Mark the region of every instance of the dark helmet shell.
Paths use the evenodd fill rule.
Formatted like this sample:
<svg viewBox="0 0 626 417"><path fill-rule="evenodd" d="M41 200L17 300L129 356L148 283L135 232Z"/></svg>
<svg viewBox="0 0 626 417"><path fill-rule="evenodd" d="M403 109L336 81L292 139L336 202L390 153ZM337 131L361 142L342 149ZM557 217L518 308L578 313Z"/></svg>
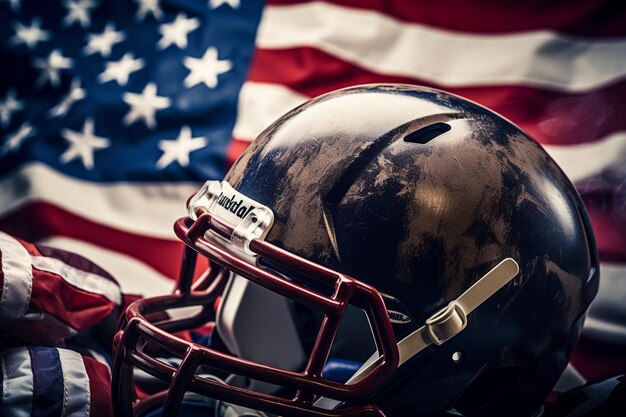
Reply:
<svg viewBox="0 0 626 417"><path fill-rule="evenodd" d="M411 318L410 322L394 324L397 340L423 324L424 320L458 296L501 260L511 256L520 266L520 275L471 314L467 329L450 341L418 354L399 369L395 379L379 389L373 399L390 415L412 415L455 407L464 414L504 415L529 415L539 407L565 367L581 328L583 316L598 287L598 262L593 236L582 202L569 180L541 146L508 120L476 104L440 91L404 85L368 85L345 89L316 98L291 111L265 130L235 163L225 179L240 192L273 210L276 220L266 240L289 251L371 284L396 304L392 309Z"/></svg>

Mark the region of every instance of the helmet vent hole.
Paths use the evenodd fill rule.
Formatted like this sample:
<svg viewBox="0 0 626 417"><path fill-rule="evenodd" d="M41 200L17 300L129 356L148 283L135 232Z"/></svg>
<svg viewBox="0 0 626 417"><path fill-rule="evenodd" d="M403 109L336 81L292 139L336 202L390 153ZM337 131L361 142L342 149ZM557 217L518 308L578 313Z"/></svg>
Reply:
<svg viewBox="0 0 626 417"><path fill-rule="evenodd" d="M458 351L452 354L452 359L454 363L460 363L462 359L462 353Z"/></svg>
<svg viewBox="0 0 626 417"><path fill-rule="evenodd" d="M439 122L424 127L418 130L411 133L404 137L404 141L411 143L425 144L436 138L444 133L448 132L452 128L448 123Z"/></svg>

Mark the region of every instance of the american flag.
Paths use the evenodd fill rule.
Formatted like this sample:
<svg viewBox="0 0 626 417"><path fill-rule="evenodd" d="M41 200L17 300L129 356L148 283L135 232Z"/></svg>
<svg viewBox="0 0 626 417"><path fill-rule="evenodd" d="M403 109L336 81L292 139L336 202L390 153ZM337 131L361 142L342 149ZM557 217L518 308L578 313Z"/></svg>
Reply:
<svg viewBox="0 0 626 417"><path fill-rule="evenodd" d="M255 136L280 115L309 98L342 87L361 83L392 82L419 84L447 90L480 103L509 118L541 142L577 186L589 211L602 260L603 304L587 325L592 336L599 326L615 326L612 335L626 344L626 326L611 309L626 305L626 109L626 3L620 0L544 1L451 0L427 1L343 0L332 1L176 0L5 0L0 3L0 177L0 229L21 238L77 252L97 262L120 281L125 292L153 295L169 291L177 272L181 246L172 233L172 222L184 214L184 202L204 180L221 178L227 168Z"/></svg>

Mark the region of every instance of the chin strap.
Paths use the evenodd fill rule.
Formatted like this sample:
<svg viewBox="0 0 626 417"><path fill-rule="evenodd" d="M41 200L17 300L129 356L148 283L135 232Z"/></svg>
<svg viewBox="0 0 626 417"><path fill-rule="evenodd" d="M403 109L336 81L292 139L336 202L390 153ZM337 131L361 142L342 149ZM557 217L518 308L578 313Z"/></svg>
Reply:
<svg viewBox="0 0 626 417"><path fill-rule="evenodd" d="M451 302L445 307L428 318L424 325L404 338L397 344L399 353L399 366L432 344L441 345L465 329L467 325L467 316L474 310L490 298L500 289L512 280L519 272L519 267L516 261L511 258L506 258L488 272L457 298ZM346 384L355 384L361 380L375 368L382 359L376 352Z"/></svg>
<svg viewBox="0 0 626 417"><path fill-rule="evenodd" d="M440 345L461 332L467 326L467 316L474 310L490 298L500 289L514 278L519 273L519 265L511 258L506 258L476 282L456 299L452 301L444 308L427 319L424 325L407 336L398 343L399 357L399 366L431 344Z"/></svg>

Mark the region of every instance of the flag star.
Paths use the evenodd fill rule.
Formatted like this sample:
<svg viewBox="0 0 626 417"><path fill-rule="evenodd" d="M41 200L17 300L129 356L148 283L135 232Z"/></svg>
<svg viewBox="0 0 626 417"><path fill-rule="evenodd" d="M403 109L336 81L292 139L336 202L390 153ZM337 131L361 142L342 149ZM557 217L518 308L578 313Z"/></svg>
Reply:
<svg viewBox="0 0 626 417"><path fill-rule="evenodd" d="M60 160L64 165L79 157L85 168L91 170L94 166L94 151L105 149L110 146L110 141L103 137L96 136L94 133L94 123L93 119L89 118L84 121L82 132L73 131L65 128L61 131L61 136L68 142L69 146L67 150L60 156Z"/></svg>
<svg viewBox="0 0 626 417"><path fill-rule="evenodd" d="M115 44L125 40L125 36L122 31L116 31L114 24L108 23L102 33L98 34L89 34L87 44L83 49L83 53L86 55L90 55L96 53L100 53L103 57L107 57L111 54L112 48Z"/></svg>
<svg viewBox="0 0 626 417"><path fill-rule="evenodd" d="M13 113L20 110L24 108L24 102L17 100L16 95L16 91L12 87L7 93L7 94L2 102L0 102L0 121L3 127L5 128L9 126Z"/></svg>
<svg viewBox="0 0 626 417"><path fill-rule="evenodd" d="M80 80L74 78L71 85L70 90L66 96L64 96L58 104L49 110L49 117L53 118L66 115L72 105L77 101L84 99L86 96L85 90L81 87Z"/></svg>
<svg viewBox="0 0 626 417"><path fill-rule="evenodd" d="M224 4L227 4L234 9L235 9L239 8L240 4L240 0L209 0L209 4L208 4L211 9L214 9Z"/></svg>
<svg viewBox="0 0 626 417"><path fill-rule="evenodd" d="M183 167L187 167L189 164L189 154L194 151L202 148L207 145L207 138L203 137L198 137L192 138L191 128L188 126L183 126L181 129L177 138L173 140L160 140L158 146L164 152L155 165L157 168L162 170L172 163L176 161Z"/></svg>
<svg viewBox="0 0 626 417"><path fill-rule="evenodd" d="M93 8L95 8L96 4L90 0L65 0L63 6L67 9L67 13L62 22L65 27L69 27L75 23L79 23L82 28L87 28L91 23L91 18L90 14Z"/></svg>
<svg viewBox="0 0 626 417"><path fill-rule="evenodd" d="M159 48L164 49L173 44L182 49L187 47L188 42L187 37L190 32L198 28L200 25L199 19L195 18L189 18L183 13L179 13L173 22L160 25L159 30L162 36L158 43Z"/></svg>
<svg viewBox="0 0 626 417"><path fill-rule="evenodd" d="M141 94L131 93L128 92L123 95L123 100L131 107L129 111L126 115L123 120L126 125L129 125L140 119L144 121L148 128L152 129L156 127L155 114L157 110L161 110L169 107L171 102L169 98L165 97L157 96L157 88L155 83L148 83Z"/></svg>
<svg viewBox="0 0 626 417"><path fill-rule="evenodd" d="M14 22L13 27L15 34L10 41L14 45L24 44L31 50L36 47L39 42L50 40L51 37L50 32L41 29L41 20L35 17L31 22L31 26L25 26L19 22Z"/></svg>
<svg viewBox="0 0 626 417"><path fill-rule="evenodd" d="M218 50L214 47L209 47L202 58L186 57L183 62L185 66L191 71L184 80L183 83L185 87L190 88L198 84L203 83L210 88L215 88L218 84L218 75L228 72L232 67L231 60L218 60Z"/></svg>
<svg viewBox="0 0 626 417"><path fill-rule="evenodd" d="M117 81L120 86L127 85L130 74L143 68L144 66L144 60L140 58L135 59L133 53L127 53L118 61L107 62L106 68L99 76L100 83L104 83L113 80Z"/></svg>
<svg viewBox="0 0 626 417"><path fill-rule="evenodd" d="M159 4L159 0L135 0L139 7L136 16L136 20L144 20L148 13L152 14L157 20L161 18L163 14Z"/></svg>
<svg viewBox="0 0 626 417"><path fill-rule="evenodd" d="M47 59L37 58L33 59L33 67L40 69L40 75L37 81L38 86L41 87L50 81L51 86L55 88L58 87L60 81L59 74L61 70L72 68L73 64L72 60L62 55L60 49L54 49L49 55Z"/></svg>
<svg viewBox="0 0 626 417"><path fill-rule="evenodd" d="M17 131L7 136L7 140L0 149L0 157L4 156L7 152L16 152L25 140L35 135L37 130L29 123L31 122L25 121L20 127Z"/></svg>

